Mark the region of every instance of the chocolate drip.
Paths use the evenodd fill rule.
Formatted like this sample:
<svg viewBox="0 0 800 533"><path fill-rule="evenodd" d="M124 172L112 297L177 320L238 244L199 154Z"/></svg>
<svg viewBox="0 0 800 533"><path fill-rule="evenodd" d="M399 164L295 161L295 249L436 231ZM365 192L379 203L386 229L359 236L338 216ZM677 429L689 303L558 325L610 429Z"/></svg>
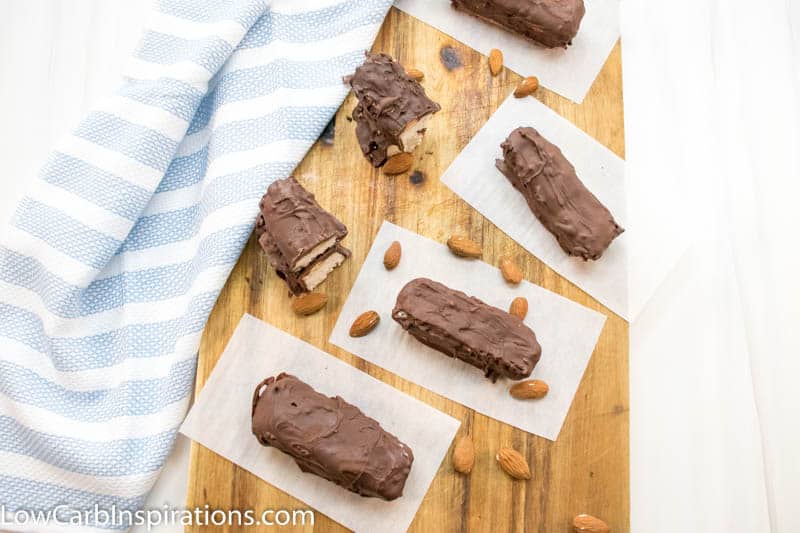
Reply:
<svg viewBox="0 0 800 533"><path fill-rule="evenodd" d="M413 462L413 454L410 448L381 428L380 424L340 397L326 397L292 375L282 373L275 377L268 377L255 388L252 407L252 432L263 446L272 446L293 457L302 471L315 474L363 496L393 500L401 496Z"/></svg>
<svg viewBox="0 0 800 533"><path fill-rule="evenodd" d="M403 67L389 56L384 54L367 55L367 59L348 80L358 100L352 116L356 123L356 134L363 153L375 167L382 166L390 155L404 151L410 151L414 147L405 146L404 136L417 133L411 130L423 117L440 111L440 106L427 97L422 86L407 75Z"/></svg>
<svg viewBox="0 0 800 533"><path fill-rule="evenodd" d="M567 47L576 35L585 12L584 0L450 0L453 6L481 19L499 26L548 48Z"/></svg>
<svg viewBox="0 0 800 533"><path fill-rule="evenodd" d="M598 260L614 239L625 231L616 222L610 212L584 185L577 176L574 168L558 147L549 142L532 127L516 128L501 146L505 158L496 160L496 166L523 195L535 216L556 238L559 244L566 253L588 260Z"/></svg>
<svg viewBox="0 0 800 533"><path fill-rule="evenodd" d="M449 356L460 359L484 371L486 376L494 381L501 376L516 380L529 377L541 355L541 348L533 331L517 317L440 283L424 278L417 278L405 285L398 295L392 316L402 327L421 342Z"/></svg>

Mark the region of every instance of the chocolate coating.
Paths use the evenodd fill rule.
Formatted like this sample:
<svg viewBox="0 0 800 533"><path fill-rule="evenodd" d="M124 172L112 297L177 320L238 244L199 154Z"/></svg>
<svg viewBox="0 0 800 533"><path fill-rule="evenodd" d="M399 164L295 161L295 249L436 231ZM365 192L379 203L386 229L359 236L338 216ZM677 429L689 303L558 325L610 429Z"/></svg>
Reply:
<svg viewBox="0 0 800 533"><path fill-rule="evenodd" d="M428 98L422 86L416 81L410 78L403 67L386 54L367 54L367 59L348 80L358 100L352 116L356 123L356 134L363 153L375 167L381 166L388 158L387 152L391 146L397 147L398 151L405 151L401 134L424 116L437 112L441 109L440 105Z"/></svg>
<svg viewBox="0 0 800 533"><path fill-rule="evenodd" d="M533 331L517 317L440 283L424 278L417 278L405 285L398 295L392 316L402 327L421 342L449 356L460 359L484 371L486 376L494 381L501 376L516 380L529 377L541 355L541 348Z"/></svg>
<svg viewBox="0 0 800 533"><path fill-rule="evenodd" d="M275 377L270 377L261 382L254 391L252 410L252 432L263 446L272 446L293 457L302 471L315 474L363 496L393 500L401 496L413 462L413 453L409 447L381 428L380 424L340 397L326 397L292 375L282 373Z"/></svg>
<svg viewBox="0 0 800 533"><path fill-rule="evenodd" d="M548 48L567 47L576 35L585 12L584 0L450 0L454 7L526 38Z"/></svg>
<svg viewBox="0 0 800 533"><path fill-rule="evenodd" d="M255 231L260 244L270 263L286 281L292 291L297 294L306 290L299 280L321 259L338 250L344 250L346 257L350 255L347 250L338 246L338 242L347 235L347 228L334 216L320 207L313 195L301 186L292 176L272 183L259 203L261 211L257 219Z"/></svg>
<svg viewBox="0 0 800 533"><path fill-rule="evenodd" d="M570 255L593 260L599 259L614 239L625 231L616 222L610 212L584 185L577 176L574 168L558 147L549 142L531 127L522 127L514 130L501 146L505 158L496 160L496 166L523 195L535 216L556 238L562 249Z"/></svg>

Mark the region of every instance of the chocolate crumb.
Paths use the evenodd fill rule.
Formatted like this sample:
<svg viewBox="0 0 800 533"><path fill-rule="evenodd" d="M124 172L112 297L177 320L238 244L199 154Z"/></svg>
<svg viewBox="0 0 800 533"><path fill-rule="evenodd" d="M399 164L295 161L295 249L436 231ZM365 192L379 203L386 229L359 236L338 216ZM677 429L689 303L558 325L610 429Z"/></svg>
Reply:
<svg viewBox="0 0 800 533"><path fill-rule="evenodd" d="M413 172L410 176L410 182L415 185L419 185L423 183L425 180L425 176L422 172L417 170Z"/></svg>
<svg viewBox="0 0 800 533"><path fill-rule="evenodd" d="M440 53L440 59L443 64L448 71L451 71L464 65L457 51L454 47L448 45L441 48Z"/></svg>

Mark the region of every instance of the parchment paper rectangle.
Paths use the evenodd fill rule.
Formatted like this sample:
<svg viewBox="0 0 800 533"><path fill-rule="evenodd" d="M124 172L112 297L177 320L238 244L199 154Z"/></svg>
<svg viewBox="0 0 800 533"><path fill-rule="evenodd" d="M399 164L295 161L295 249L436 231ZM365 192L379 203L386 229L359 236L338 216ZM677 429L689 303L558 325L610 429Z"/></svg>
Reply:
<svg viewBox="0 0 800 533"><path fill-rule="evenodd" d="M621 317L629 318L627 258L631 233L640 229L626 226L626 205L624 161L592 138L534 98L515 98L511 96L503 103L442 175L441 181L518 243L557 272L581 288ZM501 144L514 129L521 126L532 126L559 148L574 166L580 179L612 213L619 224L627 230L614 241L598 261L587 261L567 255L561 248L554 237L534 216L524 198L495 166L495 159L502 158ZM664 247L666 243L652 242L651 246ZM655 259L662 255L656 250L652 254ZM641 249L637 252L647 254L651 251Z"/></svg>
<svg viewBox="0 0 800 533"><path fill-rule="evenodd" d="M449 0L395 0L395 6L486 55L494 48L502 49L505 66L523 76L537 76L543 85L573 101L581 103L588 92L619 37L619 0L585 0L586 13L582 21L579 32L568 49L548 49L538 46L523 38L451 7Z"/></svg>
<svg viewBox="0 0 800 533"><path fill-rule="evenodd" d="M445 246L384 221L332 332L330 342L428 389L501 421L552 440L556 439L606 319L603 315L526 281L515 287L507 284L497 269L481 261L457 258ZM529 301L529 313L524 322L534 330L542 347L542 356L531 377L545 380L550 386L550 392L545 398L535 401L514 400L507 392L513 381L501 380L493 383L474 367L423 345L400 327L390 316L399 290L408 282L419 277L427 277L476 297L491 305L506 309L515 296L523 296ZM382 316L378 327L365 337L353 338L348 335L349 327L358 315L371 308ZM388 272L382 264L384 251L395 239L402 244L402 257L398 267Z"/></svg>
<svg viewBox="0 0 800 533"><path fill-rule="evenodd" d="M379 381L333 357L249 315L245 314L180 430L187 436L298 499L348 528L357 531L404 532L411 523L443 459L460 424L457 420ZM414 461L401 498L391 502L359 496L313 474L303 473L290 457L274 448L261 446L251 432L251 401L255 386L264 378L281 372L293 374L327 396L338 395L358 407L409 446L414 454Z"/></svg>

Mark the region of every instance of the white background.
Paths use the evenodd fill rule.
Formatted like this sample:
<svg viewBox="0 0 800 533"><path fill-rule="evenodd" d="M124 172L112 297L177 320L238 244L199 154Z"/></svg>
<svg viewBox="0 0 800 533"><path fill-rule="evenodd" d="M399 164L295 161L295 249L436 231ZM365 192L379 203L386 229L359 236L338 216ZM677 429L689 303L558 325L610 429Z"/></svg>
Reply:
<svg viewBox="0 0 800 533"><path fill-rule="evenodd" d="M800 529L800 513L794 512L800 489L800 251L800 1L790 0L622 0L622 22L630 226L648 213L690 223L689 248L631 327L631 466L632 530L638 532L792 532ZM17 196L59 136L76 124L88 106L115 87L122 62L134 45L147 5L135 0L0 0L0 163L0 220L6 220ZM185 445L174 456L151 501L181 503L185 493L187 454ZM662 189L669 200L654 209L647 199Z"/></svg>

